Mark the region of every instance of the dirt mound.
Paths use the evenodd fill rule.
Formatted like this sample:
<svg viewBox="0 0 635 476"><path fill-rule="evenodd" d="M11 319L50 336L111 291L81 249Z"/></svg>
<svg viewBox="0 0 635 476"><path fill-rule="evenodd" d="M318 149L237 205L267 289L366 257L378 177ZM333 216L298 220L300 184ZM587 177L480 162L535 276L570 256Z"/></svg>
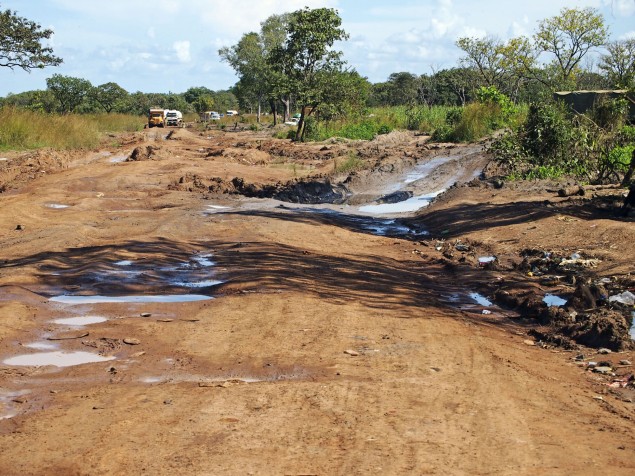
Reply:
<svg viewBox="0 0 635 476"><path fill-rule="evenodd" d="M62 151L57 151L46 149L28 152L7 160L0 161L0 193L21 187L21 186L46 174L52 173L66 168L71 160L77 153L73 153Z"/></svg>
<svg viewBox="0 0 635 476"><path fill-rule="evenodd" d="M172 190L199 191L208 191L215 194L238 194L246 197L261 198L271 198L285 202L311 204L327 203L342 204L351 193L344 185L331 183L329 178L299 179L281 183L267 184L248 182L242 178L237 177L230 180L225 180L219 177L205 179L195 174L187 174L174 183L170 184L168 188Z"/></svg>
<svg viewBox="0 0 635 476"><path fill-rule="evenodd" d="M155 146L149 145L143 147L141 146L135 147L130 155L126 160L127 162L136 161L149 160L156 156L156 152L162 148Z"/></svg>

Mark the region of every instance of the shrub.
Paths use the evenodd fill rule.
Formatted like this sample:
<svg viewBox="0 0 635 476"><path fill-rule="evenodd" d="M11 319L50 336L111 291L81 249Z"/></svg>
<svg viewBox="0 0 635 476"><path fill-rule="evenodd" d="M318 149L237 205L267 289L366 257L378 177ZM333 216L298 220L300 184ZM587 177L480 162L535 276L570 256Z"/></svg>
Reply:
<svg viewBox="0 0 635 476"><path fill-rule="evenodd" d="M343 162L338 162L336 158L334 161L334 171L337 173L349 173L355 170L358 170L364 166L363 160L359 158L355 152L350 152L347 157Z"/></svg>

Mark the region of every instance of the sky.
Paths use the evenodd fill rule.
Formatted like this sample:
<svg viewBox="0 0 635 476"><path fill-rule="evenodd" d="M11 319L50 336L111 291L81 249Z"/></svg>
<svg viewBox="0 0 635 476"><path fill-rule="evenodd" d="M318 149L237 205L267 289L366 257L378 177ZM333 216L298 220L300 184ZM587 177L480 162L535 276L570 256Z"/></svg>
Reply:
<svg viewBox="0 0 635 476"><path fill-rule="evenodd" d="M349 40L337 45L347 63L373 83L386 81L390 74L403 71L421 75L456 66L462 53L454 44L458 38L492 36L504 40L521 35L532 36L541 20L558 15L562 8L596 8L603 16L613 41L635 36L635 0L474 0L107 0L0 0L0 10L8 9L55 32L48 45L64 60L62 65L28 73L20 69L0 68L0 96L29 90L46 89L46 79L56 74L87 79L95 86L113 81L128 91L181 93L192 87L204 86L213 90L227 89L237 82L234 71L218 57L218 49L236 44L244 33L260 30L260 23L270 16L304 8L335 7L342 19L342 27L350 36Z"/></svg>

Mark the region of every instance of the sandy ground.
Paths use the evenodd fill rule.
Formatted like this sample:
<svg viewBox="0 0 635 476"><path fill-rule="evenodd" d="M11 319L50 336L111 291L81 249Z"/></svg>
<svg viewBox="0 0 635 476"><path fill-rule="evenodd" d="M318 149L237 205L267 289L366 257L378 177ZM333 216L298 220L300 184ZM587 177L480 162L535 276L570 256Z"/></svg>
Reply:
<svg viewBox="0 0 635 476"><path fill-rule="evenodd" d="M561 198L545 184L506 185L501 190L474 178L488 163L479 146L449 148L427 144L426 138L395 134L370 143L344 142L299 146L253 133L172 132L152 130L122 139L122 147L67 155L50 151L10 155L0 165L0 240L0 474L9 475L424 474L628 475L635 473L634 390L609 385L632 374L633 352L626 347L605 355L583 345L573 349L537 343L533 316L469 299L471 291L490 296L500 286L566 295L574 290L568 283L547 284L517 268L522 250L531 249L598 259L594 267L580 273L627 283L633 268L635 234L632 219L616 217L613 209L592 200ZM347 204L303 206L212 191L237 177L254 184L281 184L306 177L342 178L332 169L355 150L373 171L352 173L346 184L354 195ZM414 227L402 235L378 236L357 216L359 203L393 192L416 165L447 156L455 158L408 188L415 194L429 193L460 182L407 220ZM154 296L214 297L186 302L58 302L58 296ZM67 358L94 358L102 361L69 366L19 365L12 358L56 352ZM615 376L591 372L588 361L609 361ZM102 321L80 326L56 319L102 317ZM496 255L497 266L478 266L478 256ZM125 161L138 146L137 161ZM468 243L471 251L463 252L455 245Z"/></svg>

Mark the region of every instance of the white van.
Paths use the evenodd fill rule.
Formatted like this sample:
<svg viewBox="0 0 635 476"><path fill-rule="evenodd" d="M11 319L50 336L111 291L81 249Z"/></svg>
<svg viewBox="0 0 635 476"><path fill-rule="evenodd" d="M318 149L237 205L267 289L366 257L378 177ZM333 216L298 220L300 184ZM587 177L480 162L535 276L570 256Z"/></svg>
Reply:
<svg viewBox="0 0 635 476"><path fill-rule="evenodd" d="M226 112L226 116L234 116L238 115L238 111L234 110L227 110Z"/></svg>

